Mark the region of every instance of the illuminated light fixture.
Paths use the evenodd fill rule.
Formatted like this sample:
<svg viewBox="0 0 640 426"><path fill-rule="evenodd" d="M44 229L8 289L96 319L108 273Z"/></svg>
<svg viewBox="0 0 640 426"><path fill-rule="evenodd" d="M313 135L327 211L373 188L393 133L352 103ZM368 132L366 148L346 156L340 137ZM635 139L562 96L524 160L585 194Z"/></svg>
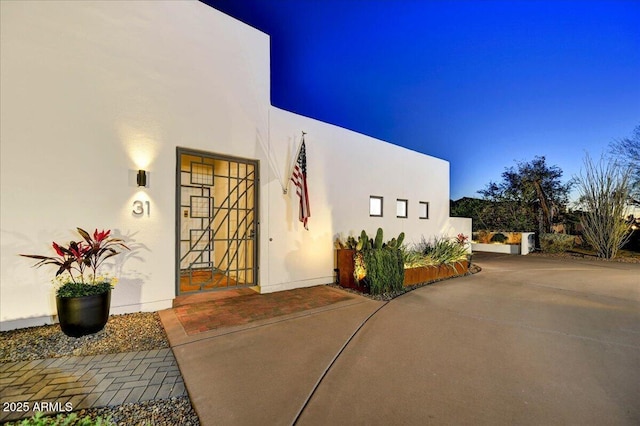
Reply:
<svg viewBox="0 0 640 426"><path fill-rule="evenodd" d="M137 185L140 187L146 187L147 181L147 175L145 170L138 170L137 177Z"/></svg>

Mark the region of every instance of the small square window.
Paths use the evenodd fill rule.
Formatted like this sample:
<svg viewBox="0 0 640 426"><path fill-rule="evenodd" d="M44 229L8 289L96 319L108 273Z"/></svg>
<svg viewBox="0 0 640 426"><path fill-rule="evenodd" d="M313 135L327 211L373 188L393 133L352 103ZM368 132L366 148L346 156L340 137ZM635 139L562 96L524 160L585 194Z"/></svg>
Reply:
<svg viewBox="0 0 640 426"><path fill-rule="evenodd" d="M369 212L370 216L381 217L383 216L383 197L379 196L370 196L369 207Z"/></svg>
<svg viewBox="0 0 640 426"><path fill-rule="evenodd" d="M399 218L407 218L408 216L408 200L404 199L397 199L397 206L396 204L397 216Z"/></svg>
<svg viewBox="0 0 640 426"><path fill-rule="evenodd" d="M419 218L422 219L428 219L429 217L429 202L420 201L419 204Z"/></svg>

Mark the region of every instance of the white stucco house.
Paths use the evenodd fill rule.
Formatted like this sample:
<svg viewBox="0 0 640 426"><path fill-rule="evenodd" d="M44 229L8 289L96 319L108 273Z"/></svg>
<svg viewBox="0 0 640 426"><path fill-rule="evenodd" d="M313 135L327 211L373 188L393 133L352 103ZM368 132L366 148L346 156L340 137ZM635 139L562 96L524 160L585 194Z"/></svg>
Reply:
<svg viewBox="0 0 640 426"><path fill-rule="evenodd" d="M270 102L270 36L197 1L176 2L112 1L62 2L0 1L0 115L1 165L0 236L1 242L0 325L3 330L55 322L55 301L51 280L54 270L35 267L18 253L52 254L51 241L67 242L75 237L75 227L108 229L126 241L131 251L114 259L111 270L120 280L112 295L111 314L169 308L179 294L238 286L253 286L263 293L334 282L334 238L383 228L389 238L404 230L409 242L423 236L471 234L471 220L449 217L449 162L273 107ZM303 130L306 143L311 215L308 232L298 220L298 201L293 184L283 193ZM137 186L137 170L147 171L147 186Z"/></svg>

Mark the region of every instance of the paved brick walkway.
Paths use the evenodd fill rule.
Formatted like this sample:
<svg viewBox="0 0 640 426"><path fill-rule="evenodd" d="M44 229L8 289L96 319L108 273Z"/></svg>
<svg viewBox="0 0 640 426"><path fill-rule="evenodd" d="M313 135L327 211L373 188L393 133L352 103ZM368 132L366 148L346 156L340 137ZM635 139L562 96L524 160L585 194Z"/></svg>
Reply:
<svg viewBox="0 0 640 426"><path fill-rule="evenodd" d="M187 334L192 335L221 328L242 325L257 321L319 308L343 301L353 299L354 295L324 285L311 287L301 288L265 294L260 294L248 289L234 290L221 295L213 294L213 298L197 301L195 297L190 298L190 303L182 305L177 304L173 311ZM206 297L207 293L201 296Z"/></svg>
<svg viewBox="0 0 640 426"><path fill-rule="evenodd" d="M33 416L34 409L48 413L52 413L167 398L186 395L185 387L172 351L168 349L78 357L53 358L0 364L0 400L2 404L0 415L0 422Z"/></svg>

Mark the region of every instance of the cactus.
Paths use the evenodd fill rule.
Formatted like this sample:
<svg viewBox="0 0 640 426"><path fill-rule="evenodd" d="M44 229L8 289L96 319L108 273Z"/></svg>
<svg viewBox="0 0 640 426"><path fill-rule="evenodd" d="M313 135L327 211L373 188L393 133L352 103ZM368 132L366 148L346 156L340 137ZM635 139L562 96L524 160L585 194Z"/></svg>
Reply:
<svg viewBox="0 0 640 426"><path fill-rule="evenodd" d="M378 228L376 233L375 242L374 248L379 249L381 249L383 245L383 232L382 228Z"/></svg>
<svg viewBox="0 0 640 426"><path fill-rule="evenodd" d="M357 244L357 242L353 236L349 236L347 239L346 244L346 248L351 249L355 249Z"/></svg>
<svg viewBox="0 0 640 426"><path fill-rule="evenodd" d="M369 238L365 230L362 230L361 234L359 238L359 245L361 242L361 248L358 250L367 250L369 247Z"/></svg>
<svg viewBox="0 0 640 426"><path fill-rule="evenodd" d="M396 249L401 247L405 237L404 231L400 233L397 238L393 238L385 243L383 240L383 228L378 228L374 239L368 236L365 230L362 230L360 235L357 240L353 236L349 236L344 244L345 248L354 249L357 251L365 251L371 249L378 249L385 248Z"/></svg>

